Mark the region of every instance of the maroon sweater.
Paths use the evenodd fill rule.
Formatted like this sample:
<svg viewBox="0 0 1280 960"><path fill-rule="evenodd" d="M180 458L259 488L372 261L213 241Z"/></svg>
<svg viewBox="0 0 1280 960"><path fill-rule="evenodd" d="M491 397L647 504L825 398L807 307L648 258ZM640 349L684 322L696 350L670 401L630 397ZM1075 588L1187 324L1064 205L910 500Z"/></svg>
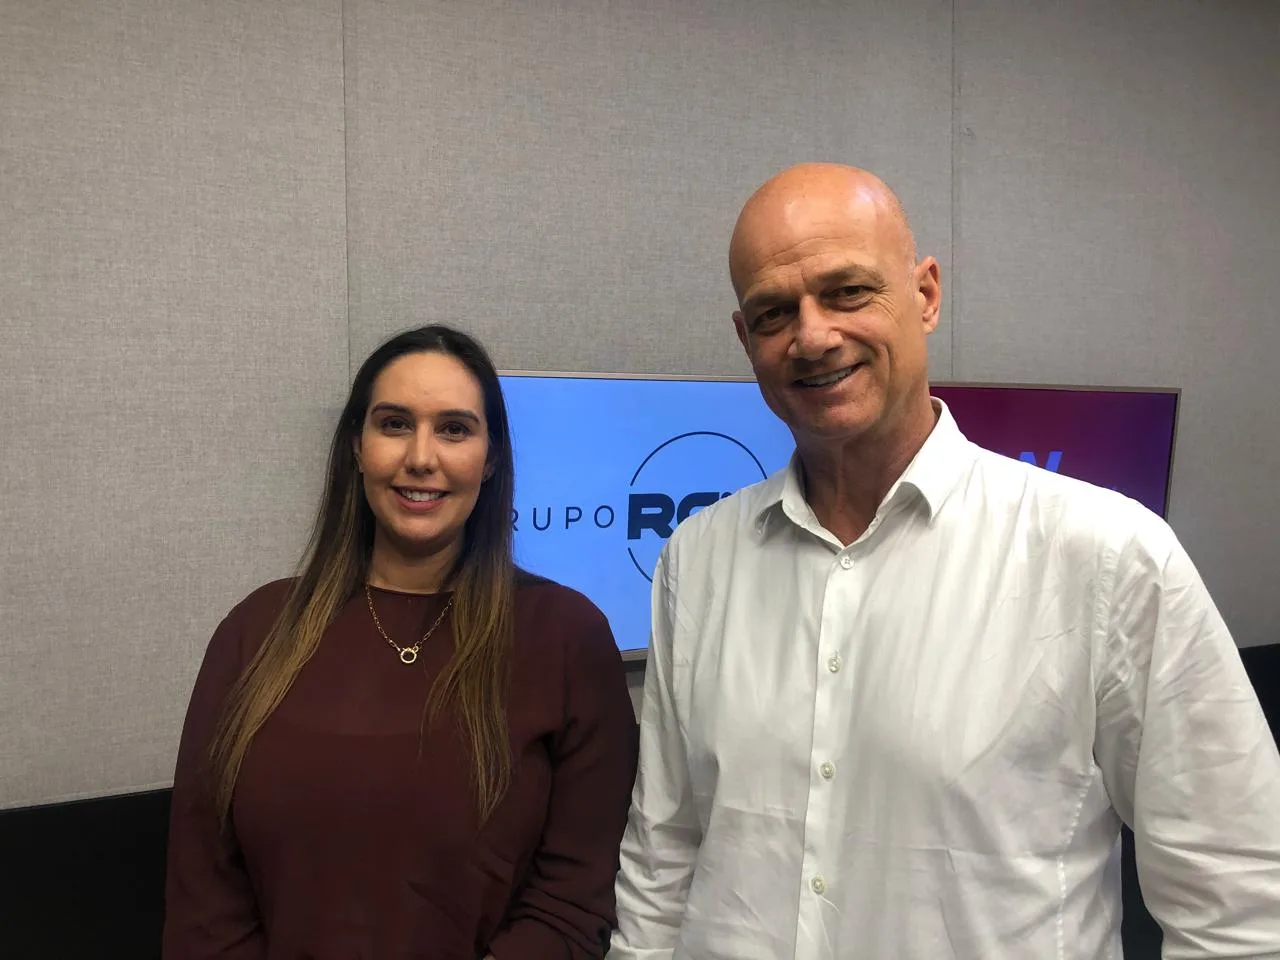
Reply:
<svg viewBox="0 0 1280 960"><path fill-rule="evenodd" d="M469 782L469 752L451 724L438 724L419 739L428 689L452 651L451 615L440 626L412 665L405 665L375 629L362 592L346 604L287 695L253 741L242 766L233 803L233 835L220 834L212 809L205 757L226 693L266 634L288 591L287 580L266 585L241 602L219 626L209 645L190 703L175 771L166 898L164 960L403 960L470 960L491 951L498 960L602 958L615 917L613 887L636 763L637 732L619 655L606 619L585 597L561 585L529 578L517 588L515 637L507 710L513 766L511 786L492 816L480 826ZM375 590L374 603L385 630L401 646L413 644L441 610L445 598Z"/></svg>

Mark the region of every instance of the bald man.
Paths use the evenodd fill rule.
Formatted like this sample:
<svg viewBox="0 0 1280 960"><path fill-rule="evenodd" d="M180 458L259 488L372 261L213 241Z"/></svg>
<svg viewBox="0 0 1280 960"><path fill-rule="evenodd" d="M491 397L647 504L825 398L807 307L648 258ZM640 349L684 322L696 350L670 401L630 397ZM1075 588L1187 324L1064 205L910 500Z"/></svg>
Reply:
<svg viewBox="0 0 1280 960"><path fill-rule="evenodd" d="M847 167L805 164L768 181L744 206L730 243L730 275L741 307L732 320L769 407L794 433L796 455L782 472L690 517L670 538L655 571L639 777L622 854L613 960L904 960L1119 957L1120 949L1119 829L1132 825L1146 902L1165 930L1165 957L1280 957L1280 757L1231 638L1185 551L1162 520L1123 496L981 450L964 438L944 404L929 395L926 341L938 324L942 293L937 261L918 259L901 205L880 179Z"/></svg>

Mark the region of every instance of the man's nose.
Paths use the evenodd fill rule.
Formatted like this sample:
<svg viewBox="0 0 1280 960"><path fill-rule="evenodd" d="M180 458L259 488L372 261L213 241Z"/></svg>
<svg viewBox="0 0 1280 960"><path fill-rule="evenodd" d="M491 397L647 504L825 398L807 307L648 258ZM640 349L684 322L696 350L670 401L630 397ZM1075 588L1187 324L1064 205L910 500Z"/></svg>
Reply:
<svg viewBox="0 0 1280 960"><path fill-rule="evenodd" d="M813 298L803 298L798 305L794 336L791 349L794 359L809 361L817 361L822 359L826 353L840 346L840 336L828 311Z"/></svg>

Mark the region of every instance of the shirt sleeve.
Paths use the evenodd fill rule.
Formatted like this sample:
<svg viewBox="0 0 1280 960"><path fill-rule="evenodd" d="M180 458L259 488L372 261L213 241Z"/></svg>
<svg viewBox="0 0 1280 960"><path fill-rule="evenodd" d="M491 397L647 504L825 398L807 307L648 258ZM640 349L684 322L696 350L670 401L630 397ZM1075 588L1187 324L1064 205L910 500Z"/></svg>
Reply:
<svg viewBox="0 0 1280 960"><path fill-rule="evenodd" d="M609 955L612 960L660 960L673 956L702 837L691 793L686 748L678 713L673 681L673 635L682 610L672 588L668 553L664 550L655 569L652 594L651 631L640 724L640 764L628 823L621 849L621 867L617 884L618 932Z"/></svg>
<svg viewBox="0 0 1280 960"><path fill-rule="evenodd" d="M162 954L163 960L263 960L266 955L266 943L250 883L236 841L221 830L216 816L207 759L209 746L228 692L238 677L242 664L238 609L222 622L210 642L195 683L184 724L176 764L170 814L165 895L166 906Z"/></svg>
<svg viewBox="0 0 1280 960"><path fill-rule="evenodd" d="M1145 903L1163 929L1165 960L1197 958L1280 958L1280 754L1228 630L1191 561L1166 526L1153 520L1115 558L1099 680L1096 754L1113 806L1134 831L1137 867Z"/></svg>
<svg viewBox="0 0 1280 960"><path fill-rule="evenodd" d="M565 719L563 729L552 745L552 783L543 834L530 864L528 878L500 931L492 938L488 952L498 960L583 960L604 956L615 921L614 882L618 867L618 845L624 826L636 768L637 730L623 666L612 632L604 615L592 606L580 625L575 624L566 654Z"/></svg>

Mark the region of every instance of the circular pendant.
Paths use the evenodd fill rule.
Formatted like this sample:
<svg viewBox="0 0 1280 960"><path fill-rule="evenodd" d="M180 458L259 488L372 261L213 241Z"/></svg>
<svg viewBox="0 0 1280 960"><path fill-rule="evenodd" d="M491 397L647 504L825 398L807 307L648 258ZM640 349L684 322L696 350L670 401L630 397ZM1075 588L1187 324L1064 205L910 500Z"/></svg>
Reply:
<svg viewBox="0 0 1280 960"><path fill-rule="evenodd" d="M400 650L400 658L403 663L407 664L411 664L415 662L418 654L417 650L413 648L407 647Z"/></svg>

